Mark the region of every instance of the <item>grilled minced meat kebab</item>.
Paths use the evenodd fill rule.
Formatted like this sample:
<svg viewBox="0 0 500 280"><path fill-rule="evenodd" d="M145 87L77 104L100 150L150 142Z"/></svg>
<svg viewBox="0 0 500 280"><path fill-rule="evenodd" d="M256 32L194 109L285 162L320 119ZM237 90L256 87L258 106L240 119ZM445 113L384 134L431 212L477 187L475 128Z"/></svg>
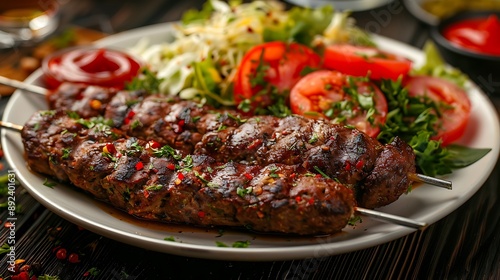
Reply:
<svg viewBox="0 0 500 280"><path fill-rule="evenodd" d="M325 175L342 183L353 189L359 206L369 208L376 208L392 203L408 190L411 182L407 175L416 173L415 156L411 147L397 138L391 143L384 145L356 129L330 123L326 120L315 120L294 115L283 118L271 116L255 116L246 118L231 110L218 110L189 101L179 100L157 95L149 95L142 91L125 91L117 92L103 88L64 84L59 90L48 95L49 107L73 110L83 117L102 115L107 119L112 120L112 125L130 136L156 141L163 145L168 145L181 151L183 155L196 154L209 156L220 162L235 161L246 164L263 166L275 163L291 165L300 165L308 171Z"/></svg>
<svg viewBox="0 0 500 280"><path fill-rule="evenodd" d="M139 218L170 223L182 223L201 226L218 226L245 227L260 232L274 232L305 235L328 234L337 232L346 226L354 211L356 204L352 190L332 179L309 172L300 165L273 164L263 165L242 164L234 162L219 162L207 155L192 155L183 156L177 151L168 146L163 146L156 142L125 136L109 127L103 119L81 119L62 111L45 111L36 113L27 123L21 132L28 166L34 171L54 177L63 182L70 182L75 186Z"/></svg>

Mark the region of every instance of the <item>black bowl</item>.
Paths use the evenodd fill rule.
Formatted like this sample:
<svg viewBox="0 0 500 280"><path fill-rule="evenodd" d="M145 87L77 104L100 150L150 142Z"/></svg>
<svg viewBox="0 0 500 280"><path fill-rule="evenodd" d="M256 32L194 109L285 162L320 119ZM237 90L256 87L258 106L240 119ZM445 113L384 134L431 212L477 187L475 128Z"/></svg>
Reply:
<svg viewBox="0 0 500 280"><path fill-rule="evenodd" d="M500 56L489 55L467 50L466 48L459 47L451 43L442 35L442 31L451 24L467 19L478 18L486 18L493 14L500 18L500 12L494 11L472 11L468 12L463 12L441 21L438 25L431 28L430 35L437 47L440 53L446 62L467 74L471 80L477 84L486 94L500 94Z"/></svg>

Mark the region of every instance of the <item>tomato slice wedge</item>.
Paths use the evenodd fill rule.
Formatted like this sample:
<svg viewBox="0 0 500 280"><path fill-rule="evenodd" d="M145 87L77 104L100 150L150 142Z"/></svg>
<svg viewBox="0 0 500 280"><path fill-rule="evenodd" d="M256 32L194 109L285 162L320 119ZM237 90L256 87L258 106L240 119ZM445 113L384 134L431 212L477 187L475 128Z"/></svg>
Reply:
<svg viewBox="0 0 500 280"><path fill-rule="evenodd" d="M410 96L427 96L439 104L444 104L441 108L438 122L435 128L438 134L431 139L442 141L442 145L445 146L459 139L465 132L470 115L471 107L470 101L466 93L463 89L451 82L438 77L422 76L409 77L405 84Z"/></svg>
<svg viewBox="0 0 500 280"><path fill-rule="evenodd" d="M272 102L270 93L277 90L278 93L288 93L295 84L300 80L302 71L308 67L313 68L319 68L321 57L308 47L297 43L288 43L276 41L258 45L249 50L243 58L237 70L234 82L234 99L236 104L240 104L243 100L247 99L251 100L252 108L269 106Z"/></svg>
<svg viewBox="0 0 500 280"><path fill-rule="evenodd" d="M363 79L355 77L348 76L336 71L326 70L318 70L307 75L300 80L291 91L290 96L290 103L292 112L297 114L315 118L326 118L331 119L335 122L354 126L374 138L380 131L380 126L384 124L388 110L386 98L376 85Z"/></svg>
<svg viewBox="0 0 500 280"><path fill-rule="evenodd" d="M339 71L348 75L359 76L366 76L369 74L371 79L377 80L382 79L389 79L396 80L401 76L405 77L411 69L412 63L411 61L403 57L371 47L364 47L345 44L333 45L326 47L324 54L324 67L328 69Z"/></svg>

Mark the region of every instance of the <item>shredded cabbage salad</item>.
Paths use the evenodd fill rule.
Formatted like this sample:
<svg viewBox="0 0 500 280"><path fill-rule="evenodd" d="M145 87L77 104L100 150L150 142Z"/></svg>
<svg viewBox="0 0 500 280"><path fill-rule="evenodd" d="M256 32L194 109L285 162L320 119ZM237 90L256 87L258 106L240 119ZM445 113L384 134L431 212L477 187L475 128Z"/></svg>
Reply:
<svg viewBox="0 0 500 280"><path fill-rule="evenodd" d="M296 7L285 11L285 5L277 1L254 1L246 4L239 1L225 1L212 0L205 3L201 11L191 10L186 12L181 22L174 26L174 41L151 45L146 39L138 43L131 51L146 61L150 69L160 81L159 92L169 95L178 95L184 99L197 99L202 102L208 102L214 105L234 105L231 86L237 67L245 53L254 46L265 42L274 41L296 42L313 47L337 43L349 43L359 45L374 45L369 35L358 28L347 12L337 12L330 6L313 9Z"/></svg>

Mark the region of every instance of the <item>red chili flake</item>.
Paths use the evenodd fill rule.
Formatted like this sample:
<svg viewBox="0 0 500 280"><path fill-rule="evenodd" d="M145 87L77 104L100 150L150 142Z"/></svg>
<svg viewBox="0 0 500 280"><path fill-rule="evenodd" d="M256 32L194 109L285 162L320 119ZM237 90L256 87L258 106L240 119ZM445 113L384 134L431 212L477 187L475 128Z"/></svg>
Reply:
<svg viewBox="0 0 500 280"><path fill-rule="evenodd" d="M308 202L308 204L312 205L313 203L314 205L314 198L310 198Z"/></svg>
<svg viewBox="0 0 500 280"><path fill-rule="evenodd" d="M131 110L132 111L129 111L125 119L124 120L124 124L126 124L126 125L130 123L131 119L135 116L135 112Z"/></svg>
<svg viewBox="0 0 500 280"><path fill-rule="evenodd" d="M253 176L252 175L248 173L244 173L244 175L248 180L252 180L253 178Z"/></svg>
<svg viewBox="0 0 500 280"><path fill-rule="evenodd" d="M250 149L254 149L255 148L262 143L262 140L260 139L256 139L246 148Z"/></svg>
<svg viewBox="0 0 500 280"><path fill-rule="evenodd" d="M66 249L64 248L59 248L61 249L57 250L56 254L56 258L60 260L62 260L66 259L67 253Z"/></svg>
<svg viewBox="0 0 500 280"><path fill-rule="evenodd" d="M183 130L183 126L185 125L185 121L182 119L178 121L177 125L174 129L174 132L177 133L181 133Z"/></svg>
<svg viewBox="0 0 500 280"><path fill-rule="evenodd" d="M300 196L296 196L295 198L296 202L300 202L302 199Z"/></svg>
<svg viewBox="0 0 500 280"><path fill-rule="evenodd" d="M350 162L346 162L345 169L346 171L350 171L351 170L351 166Z"/></svg>
<svg viewBox="0 0 500 280"><path fill-rule="evenodd" d="M27 271L24 271L20 272L20 273L16 275L12 275L10 279L13 280L30 280L30 277L28 272Z"/></svg>
<svg viewBox="0 0 500 280"><path fill-rule="evenodd" d="M296 177L296 173L292 173L290 176L291 179L294 179Z"/></svg>
<svg viewBox="0 0 500 280"><path fill-rule="evenodd" d="M135 169L138 171L143 169L144 165L142 162L138 162L135 166Z"/></svg>
<svg viewBox="0 0 500 280"><path fill-rule="evenodd" d="M149 191L148 190L144 190L143 193L145 198L148 198L149 196Z"/></svg>
<svg viewBox="0 0 500 280"><path fill-rule="evenodd" d="M79 255L75 253L71 253L68 258L68 261L71 263L78 263L80 262Z"/></svg>
<svg viewBox="0 0 500 280"><path fill-rule="evenodd" d="M134 117L136 113L132 110L130 111L129 111L126 117L126 118L130 119Z"/></svg>
<svg viewBox="0 0 500 280"><path fill-rule="evenodd" d="M204 211L199 211L198 214L199 219L200 218L204 218L206 214L205 213Z"/></svg>
<svg viewBox="0 0 500 280"><path fill-rule="evenodd" d="M356 164L356 168L359 169L361 169L362 168L364 164L363 160L359 160Z"/></svg>
<svg viewBox="0 0 500 280"><path fill-rule="evenodd" d="M332 136L331 135L330 140L334 141L332 140L335 140L335 136Z"/></svg>
<svg viewBox="0 0 500 280"><path fill-rule="evenodd" d="M320 178L323 176L321 174L317 174L316 173L315 178Z"/></svg>
<svg viewBox="0 0 500 280"><path fill-rule="evenodd" d="M167 166L167 168L171 170L175 170L175 164L173 163L168 163Z"/></svg>
<svg viewBox="0 0 500 280"><path fill-rule="evenodd" d="M150 140L148 143L150 148L157 149L161 147L161 144L158 142L154 140Z"/></svg>
<svg viewBox="0 0 500 280"><path fill-rule="evenodd" d="M108 152L108 153L113 154L115 154L117 151L113 143L106 143L106 148Z"/></svg>
<svg viewBox="0 0 500 280"><path fill-rule="evenodd" d="M179 172L178 175L178 179L183 180L185 177L183 173Z"/></svg>

